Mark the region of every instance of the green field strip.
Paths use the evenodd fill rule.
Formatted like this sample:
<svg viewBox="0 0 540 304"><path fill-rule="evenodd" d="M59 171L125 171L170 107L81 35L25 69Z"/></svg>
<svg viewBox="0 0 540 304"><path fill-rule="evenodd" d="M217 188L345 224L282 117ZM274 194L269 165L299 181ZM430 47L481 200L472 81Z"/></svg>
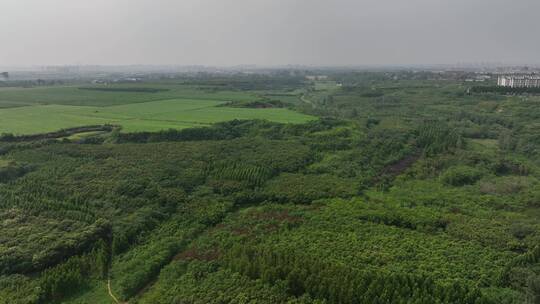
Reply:
<svg viewBox="0 0 540 304"><path fill-rule="evenodd" d="M179 129L197 126L204 126L218 122L236 119L262 119L284 123L303 123L314 119L314 117L295 112L287 109L263 109L216 107L224 102L205 100L183 99L168 99L159 101L119 105L108 107L57 105L38 105L23 107L0 109L0 133L27 134L48 132L60 129L95 124L117 124L123 126L123 131L155 131L172 128Z"/></svg>

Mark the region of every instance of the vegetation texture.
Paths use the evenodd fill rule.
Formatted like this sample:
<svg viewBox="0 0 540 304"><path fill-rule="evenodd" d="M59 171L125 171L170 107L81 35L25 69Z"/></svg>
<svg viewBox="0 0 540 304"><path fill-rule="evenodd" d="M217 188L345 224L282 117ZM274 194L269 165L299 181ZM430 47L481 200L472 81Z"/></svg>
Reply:
<svg viewBox="0 0 540 304"><path fill-rule="evenodd" d="M306 81L301 74L279 73L257 76L200 76L171 80L93 89L86 84L75 87L2 88L1 92L0 129L14 133L0 137L0 304L63 303L292 303L471 303L540 303L540 97L470 89L456 79L442 79L440 74L405 72L328 72L328 81ZM62 116L61 121L49 119L53 114Z"/></svg>

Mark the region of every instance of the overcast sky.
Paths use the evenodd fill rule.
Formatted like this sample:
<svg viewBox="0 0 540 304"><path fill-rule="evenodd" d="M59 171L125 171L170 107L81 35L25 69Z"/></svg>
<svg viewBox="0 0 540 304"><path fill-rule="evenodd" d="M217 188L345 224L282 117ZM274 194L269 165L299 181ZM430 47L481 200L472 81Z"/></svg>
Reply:
<svg viewBox="0 0 540 304"><path fill-rule="evenodd" d="M67 64L139 64L228 65L246 64L275 65L291 64L322 65L469 63L485 62L504 63L540 63L540 0L284 0L0 0L0 65Z"/></svg>

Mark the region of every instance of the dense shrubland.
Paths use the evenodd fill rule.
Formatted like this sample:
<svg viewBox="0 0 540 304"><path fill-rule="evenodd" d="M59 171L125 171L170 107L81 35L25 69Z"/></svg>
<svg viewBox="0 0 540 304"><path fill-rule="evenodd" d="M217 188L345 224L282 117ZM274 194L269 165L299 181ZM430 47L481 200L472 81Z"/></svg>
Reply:
<svg viewBox="0 0 540 304"><path fill-rule="evenodd" d="M300 253L288 251L284 252L269 248L261 249L238 245L232 248L230 254L224 258L226 267L252 278L261 280L272 285L281 283L286 285L287 293L296 296L301 296L307 293L313 297L331 303L397 303L402 302L425 303L490 303L477 289L457 283L449 286L440 286L428 277L406 274L395 274L354 269L348 266L321 261L319 257L310 257Z"/></svg>
<svg viewBox="0 0 540 304"><path fill-rule="evenodd" d="M5 164L0 163L0 183L6 183L17 178L22 176L32 170L32 166L24 163L19 163L12 161L4 163Z"/></svg>

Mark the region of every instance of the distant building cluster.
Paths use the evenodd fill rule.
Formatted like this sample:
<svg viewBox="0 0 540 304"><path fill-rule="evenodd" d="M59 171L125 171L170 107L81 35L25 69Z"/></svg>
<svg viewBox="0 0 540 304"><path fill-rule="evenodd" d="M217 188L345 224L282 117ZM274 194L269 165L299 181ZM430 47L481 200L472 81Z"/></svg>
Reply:
<svg viewBox="0 0 540 304"><path fill-rule="evenodd" d="M516 88L540 88L540 75L505 75L498 77L498 86Z"/></svg>

